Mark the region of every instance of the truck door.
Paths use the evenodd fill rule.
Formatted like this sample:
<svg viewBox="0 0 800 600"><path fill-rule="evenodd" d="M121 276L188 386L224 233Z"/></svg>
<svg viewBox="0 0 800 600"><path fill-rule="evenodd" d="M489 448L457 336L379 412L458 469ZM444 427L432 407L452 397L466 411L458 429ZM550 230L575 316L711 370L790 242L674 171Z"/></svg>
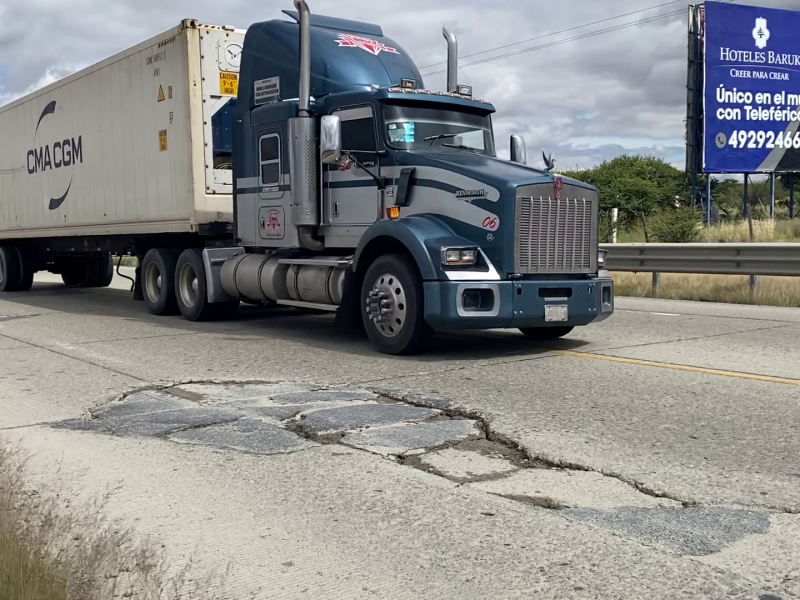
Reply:
<svg viewBox="0 0 800 600"><path fill-rule="evenodd" d="M354 164L349 169L342 171L335 165L323 165L323 189L325 209L328 224L334 226L356 226L371 225L379 218L381 194L376 183L368 173ZM342 149L349 152L365 167L377 176L379 172L379 160L375 152L377 148L377 131L372 105L366 105L353 108L339 109L332 112L341 118Z"/></svg>

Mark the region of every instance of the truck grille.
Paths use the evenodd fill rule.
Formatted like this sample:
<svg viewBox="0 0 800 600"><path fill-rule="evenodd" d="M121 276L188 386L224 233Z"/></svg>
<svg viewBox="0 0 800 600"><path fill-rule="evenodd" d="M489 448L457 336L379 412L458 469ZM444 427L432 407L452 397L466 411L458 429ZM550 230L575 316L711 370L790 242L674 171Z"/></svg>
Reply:
<svg viewBox="0 0 800 600"><path fill-rule="evenodd" d="M595 192L564 184L560 199L552 199L553 184L522 186L517 190L515 234L516 248L516 271L521 274L581 274L594 272L597 267L597 196Z"/></svg>

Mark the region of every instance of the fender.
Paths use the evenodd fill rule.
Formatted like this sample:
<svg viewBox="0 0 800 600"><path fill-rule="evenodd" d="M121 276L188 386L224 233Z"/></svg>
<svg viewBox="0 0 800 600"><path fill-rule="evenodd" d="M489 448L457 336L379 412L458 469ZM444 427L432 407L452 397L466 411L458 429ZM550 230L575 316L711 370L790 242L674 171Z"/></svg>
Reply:
<svg viewBox="0 0 800 600"><path fill-rule="evenodd" d="M442 246L475 246L474 242L456 235L446 223L436 217L428 215L411 215L398 219L385 219L375 222L361 238L353 260L352 269L358 272L360 260L366 247L375 239L381 237L389 237L401 243L409 250L417 265L423 281L442 280L446 279L440 264L440 251Z"/></svg>

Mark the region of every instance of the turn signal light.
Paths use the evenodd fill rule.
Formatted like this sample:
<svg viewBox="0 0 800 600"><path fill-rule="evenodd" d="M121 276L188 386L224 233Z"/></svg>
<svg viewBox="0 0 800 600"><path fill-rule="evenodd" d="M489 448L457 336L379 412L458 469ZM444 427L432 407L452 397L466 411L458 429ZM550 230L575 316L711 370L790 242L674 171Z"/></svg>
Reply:
<svg viewBox="0 0 800 600"><path fill-rule="evenodd" d="M396 206L391 206L387 208L387 214L388 218L392 219L396 219L399 218L400 214L400 207Z"/></svg>

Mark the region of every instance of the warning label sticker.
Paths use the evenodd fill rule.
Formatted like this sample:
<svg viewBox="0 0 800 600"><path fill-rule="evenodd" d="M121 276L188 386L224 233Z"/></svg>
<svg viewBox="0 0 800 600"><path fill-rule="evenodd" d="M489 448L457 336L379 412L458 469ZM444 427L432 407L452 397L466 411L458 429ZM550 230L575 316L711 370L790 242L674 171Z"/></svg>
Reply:
<svg viewBox="0 0 800 600"><path fill-rule="evenodd" d="M167 130L159 130L159 150L162 152L168 150Z"/></svg>
<svg viewBox="0 0 800 600"><path fill-rule="evenodd" d="M273 77L260 80L254 82L254 102L256 105L279 101L280 92L280 84L279 77Z"/></svg>
<svg viewBox="0 0 800 600"><path fill-rule="evenodd" d="M159 87L157 101L161 102L165 100L165 96L163 88L160 84Z"/></svg>
<svg viewBox="0 0 800 600"><path fill-rule="evenodd" d="M236 96L238 93L238 74L231 72L220 72L219 76L220 88L220 93L223 95L229 95Z"/></svg>

